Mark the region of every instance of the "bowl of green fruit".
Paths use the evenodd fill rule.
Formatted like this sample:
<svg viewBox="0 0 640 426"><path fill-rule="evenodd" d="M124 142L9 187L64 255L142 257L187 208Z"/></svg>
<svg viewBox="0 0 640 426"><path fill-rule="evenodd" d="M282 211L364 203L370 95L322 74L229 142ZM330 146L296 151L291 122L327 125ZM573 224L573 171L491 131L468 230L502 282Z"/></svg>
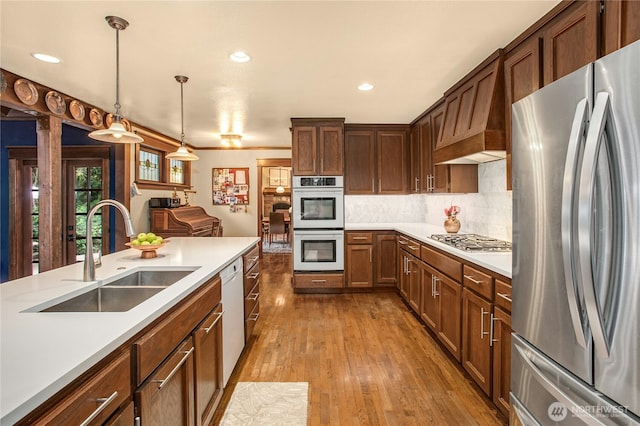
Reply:
<svg viewBox="0 0 640 426"><path fill-rule="evenodd" d="M132 240L131 242L124 244L131 248L136 249L141 251L141 258L148 259L157 257L157 253L156 250L162 247L169 242L161 237L151 232L147 233L142 233L138 234L137 238Z"/></svg>

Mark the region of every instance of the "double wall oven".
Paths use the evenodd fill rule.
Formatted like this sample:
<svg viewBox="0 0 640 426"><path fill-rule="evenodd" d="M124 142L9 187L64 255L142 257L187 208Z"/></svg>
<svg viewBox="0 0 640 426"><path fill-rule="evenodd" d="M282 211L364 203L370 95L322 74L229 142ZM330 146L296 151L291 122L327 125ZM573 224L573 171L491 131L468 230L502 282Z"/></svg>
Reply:
<svg viewBox="0 0 640 426"><path fill-rule="evenodd" d="M307 272L320 271L344 271L344 193L342 176L293 176L293 201L292 212L293 234L293 250L294 270Z"/></svg>

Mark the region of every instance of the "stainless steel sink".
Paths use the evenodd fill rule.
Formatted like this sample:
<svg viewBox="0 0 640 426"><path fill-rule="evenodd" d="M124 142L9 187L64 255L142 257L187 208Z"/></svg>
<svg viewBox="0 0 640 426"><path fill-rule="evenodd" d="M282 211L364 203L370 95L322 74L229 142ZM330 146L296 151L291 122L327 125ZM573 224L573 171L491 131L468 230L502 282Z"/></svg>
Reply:
<svg viewBox="0 0 640 426"><path fill-rule="evenodd" d="M106 281L103 285L110 286L131 286L140 287L157 286L166 287L178 281L193 272L193 270L143 270L141 271L137 271L113 281Z"/></svg>
<svg viewBox="0 0 640 426"><path fill-rule="evenodd" d="M37 312L123 312L129 310L168 287L193 272L195 268L188 270L146 270L136 271L112 281L107 281L102 285L72 298L49 307L37 310Z"/></svg>
<svg viewBox="0 0 640 426"><path fill-rule="evenodd" d="M102 286L40 311L41 312L122 312L127 311L166 288L166 286L162 287L120 287Z"/></svg>

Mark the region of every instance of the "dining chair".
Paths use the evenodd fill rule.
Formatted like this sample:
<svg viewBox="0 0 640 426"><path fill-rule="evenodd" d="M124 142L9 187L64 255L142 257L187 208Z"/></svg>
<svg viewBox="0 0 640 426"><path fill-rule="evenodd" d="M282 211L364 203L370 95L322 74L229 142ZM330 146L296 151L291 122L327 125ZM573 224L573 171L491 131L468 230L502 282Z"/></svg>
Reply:
<svg viewBox="0 0 640 426"><path fill-rule="evenodd" d="M277 212L271 212L269 216L269 244L273 243L273 235L280 235L285 237L287 242L289 241L288 232L285 225L284 214Z"/></svg>

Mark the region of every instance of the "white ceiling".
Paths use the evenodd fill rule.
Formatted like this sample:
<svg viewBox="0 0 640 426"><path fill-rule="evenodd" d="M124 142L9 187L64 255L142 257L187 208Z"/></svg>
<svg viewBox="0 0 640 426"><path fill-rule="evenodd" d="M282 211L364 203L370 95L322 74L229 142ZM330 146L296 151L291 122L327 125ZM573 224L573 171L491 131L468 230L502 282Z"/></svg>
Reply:
<svg viewBox="0 0 640 426"><path fill-rule="evenodd" d="M408 123L442 96L443 92L498 48L504 46L554 6L558 0L515 1L205 1L0 1L0 67L112 112L115 99L115 32L103 18L111 14L128 20L131 26L120 33L120 101L124 117L178 139L180 134L180 86L173 77L179 73L191 78L184 86L186 141L196 147L220 147L220 132L242 132L244 147L290 147L290 117L344 117L350 123ZM42 63L29 56L33 51L59 56L64 62L56 65ZM231 62L227 56L235 50L245 50L253 59L243 64ZM371 92L360 92L355 87L364 80L376 86Z"/></svg>

